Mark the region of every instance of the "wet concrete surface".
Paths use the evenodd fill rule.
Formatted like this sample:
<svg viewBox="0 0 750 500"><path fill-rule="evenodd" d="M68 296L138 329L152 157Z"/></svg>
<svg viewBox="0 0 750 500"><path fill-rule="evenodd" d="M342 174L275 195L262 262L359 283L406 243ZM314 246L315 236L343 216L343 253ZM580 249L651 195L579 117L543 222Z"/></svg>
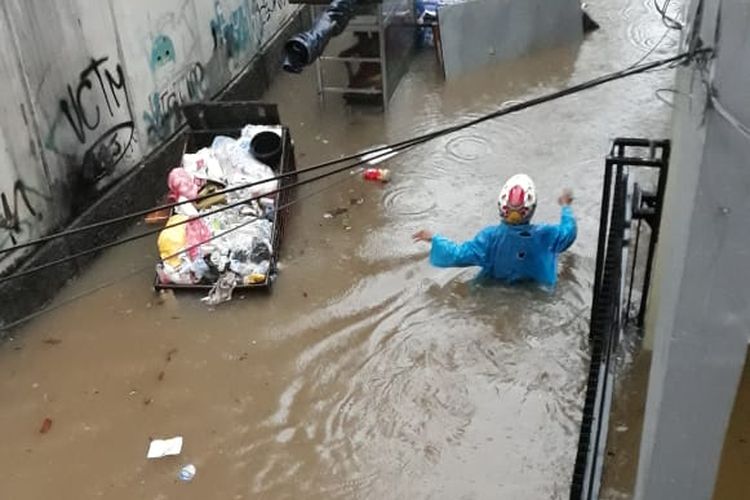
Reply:
<svg viewBox="0 0 750 500"><path fill-rule="evenodd" d="M601 494L601 500L624 500L632 498L635 488L639 453L648 384L649 371L651 366L651 352L642 348L640 337L638 331L629 331L618 353L616 364L616 378L606 450L607 455L604 464Z"/></svg>
<svg viewBox="0 0 750 500"><path fill-rule="evenodd" d="M739 384L733 409L723 447L722 458L720 464L713 499L718 500L741 500L747 497L747 493L750 492L750 477L748 473L750 469L750 348L747 354L742 378Z"/></svg>
<svg viewBox="0 0 750 500"><path fill-rule="evenodd" d="M614 136L667 137L670 108L655 98L654 90L672 85L670 70L638 76L433 141L388 161L395 179L388 185L364 182L357 176L295 206L285 237L281 274L271 295L248 295L211 311L193 294L152 294L150 272L132 276L29 323L0 348L0 497L12 499L154 498L400 498L493 499L566 498L575 455L587 364L587 327L604 156ZM579 47L553 50L444 83L438 75L433 53L418 56L394 97L389 114L346 109L335 98L318 107L313 72L279 78L265 100L279 103L283 120L291 127L300 166L410 136L496 109L504 102L526 98L628 66L649 51L665 31L650 1L596 1L588 8L602 27ZM556 221L560 213L555 201L562 186L576 190L575 212L579 223L579 240L561 260L560 282L554 292L475 283L476 270L435 270L426 261L427 247L411 243L410 234L425 227L460 240L497 221L496 198L502 180L519 171L534 177L540 194L537 221ZM156 252L154 239L111 250L59 295L60 302L154 260ZM183 435L186 443L180 457L145 460L149 438ZM187 462L197 465L197 475L190 484L177 481L178 469ZM667 56L677 49L671 34L651 57ZM348 212L327 220L323 214L344 207ZM321 187L302 188L301 197ZM52 425L41 434L46 417Z"/></svg>

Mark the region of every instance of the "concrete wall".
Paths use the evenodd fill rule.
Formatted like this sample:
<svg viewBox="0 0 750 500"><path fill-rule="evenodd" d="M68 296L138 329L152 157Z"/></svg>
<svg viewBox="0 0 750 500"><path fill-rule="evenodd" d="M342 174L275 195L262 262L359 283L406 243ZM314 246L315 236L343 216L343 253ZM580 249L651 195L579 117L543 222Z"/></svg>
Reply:
<svg viewBox="0 0 750 500"><path fill-rule="evenodd" d="M750 339L750 264L750 235L747 216L750 212L750 131L750 67L746 63L750 47L750 4L742 0L704 0L702 16L697 17L698 0L693 2L688 18L691 25L698 19L701 23L696 29L705 45L716 48L716 58L705 69L695 64L678 72L674 122L674 145L647 325L653 340L653 353L635 498L652 499L711 499L723 443ZM709 87L716 100L709 98Z"/></svg>
<svg viewBox="0 0 750 500"><path fill-rule="evenodd" d="M176 132L182 122L178 109L183 102L213 98L255 58L298 9L284 0L30 0L3 0L0 15L0 75L5 86L0 97L0 203L0 248L6 248L54 230L91 206L107 189L138 165ZM23 259L26 253L0 255L0 274L7 272Z"/></svg>
<svg viewBox="0 0 750 500"><path fill-rule="evenodd" d="M584 38L580 0L473 0L469 2L450 3L439 8L439 18L442 53L446 78L455 78L486 65L517 58L537 50L563 45L580 43Z"/></svg>

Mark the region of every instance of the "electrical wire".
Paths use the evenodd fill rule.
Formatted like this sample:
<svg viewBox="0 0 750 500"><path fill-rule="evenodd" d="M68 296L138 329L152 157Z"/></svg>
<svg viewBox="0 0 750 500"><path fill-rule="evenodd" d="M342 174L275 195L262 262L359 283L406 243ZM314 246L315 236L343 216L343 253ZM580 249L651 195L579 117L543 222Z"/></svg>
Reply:
<svg viewBox="0 0 750 500"><path fill-rule="evenodd" d="M6 325L0 326L0 331L9 331L36 318L67 306L91 295L122 282L132 277L148 271L154 271L156 265L195 249L209 242L223 237L258 220L258 217L254 217L239 225L217 234L206 240L182 249L166 257L156 259L156 264L152 263L139 267L125 274L112 279L75 295L63 301L48 306ZM282 205L277 209L276 213L302 201L309 199L327 190L351 180L351 177L347 177L330 184L320 189L307 194ZM361 167L354 170L355 174L364 169Z"/></svg>
<svg viewBox="0 0 750 500"><path fill-rule="evenodd" d="M642 65L632 65L626 69L604 75L576 85L532 99L505 106L493 112L464 123L444 128L392 144L371 149L367 151L327 161L308 167L263 180L235 186L196 198L162 205L152 208L135 212L89 225L71 229L28 241L0 251L0 255L83 232L122 222L157 211L168 209L220 195L229 193L274 181L279 181L291 176L303 174L359 158L365 154L387 154L392 150L398 151L430 141L438 137L456 132L475 125L551 101L619 79L653 70L669 64L681 62L688 57L692 57L698 52L704 52L710 49L701 49L694 53L688 52ZM346 170L352 166L337 171Z"/></svg>
<svg viewBox="0 0 750 500"><path fill-rule="evenodd" d="M710 101L711 105L717 112L717 114L726 120L730 125L741 133L747 138L750 138L750 127L744 124L728 110L724 106L715 95L710 95Z"/></svg>
<svg viewBox="0 0 750 500"><path fill-rule="evenodd" d="M668 106L672 108L675 108L675 103L665 98L662 94L665 93L670 93L674 95L682 94L678 90L671 88L659 88L654 93L655 97Z"/></svg>
<svg viewBox="0 0 750 500"><path fill-rule="evenodd" d="M326 161L303 169L285 173L274 177L233 186L204 195L171 203L164 204L83 226L55 233L19 244L5 249L0 249L0 255L48 242L57 239L72 236L84 232L124 222L147 215L154 212L171 209L188 204L254 187L271 182L280 181L289 177L318 170L344 162L360 158L365 155L375 154L367 160L372 161L388 154L388 147L384 146L352 155Z"/></svg>
<svg viewBox="0 0 750 500"><path fill-rule="evenodd" d="M641 57L637 61L630 66L634 67L640 64L648 58L664 41L670 33L671 31L670 29L666 29L660 39Z"/></svg>
<svg viewBox="0 0 750 500"><path fill-rule="evenodd" d="M379 153L383 156L407 149L435 138L469 128L493 119L533 107L611 82L654 69L669 64L682 61L699 53L705 53L711 49L701 49L694 52L688 52L604 75L570 87L508 106L466 122L392 144L372 149L368 153ZM97 246L81 252L0 278L0 284L44 270L96 252L143 238L161 232L163 229L189 223L193 218L160 228ZM369 158L330 171L273 191L235 203L207 213L198 215L197 219L216 213L280 192L284 189L298 187L365 164L373 159ZM296 172L290 172L272 179L266 179L253 184L264 184L274 180L320 168L326 163ZM333 160L334 165L342 160ZM239 186L231 188L237 190Z"/></svg>
<svg viewBox="0 0 750 500"><path fill-rule="evenodd" d="M102 284L94 288L81 293L61 303L55 304L29 315L10 324L1 326L0 331L9 330L40 316L58 309L92 294L121 282L128 278L146 271L154 269L154 264L149 264L110 281ZM629 71L634 68L628 68L628 70L604 76L564 90L536 99L545 102L554 98L564 97L579 87L582 90L614 80L617 75L622 74L621 78L637 73ZM651 71L665 65L673 65L682 62L683 59L697 55L697 51L696 54L685 53L677 56L645 65L643 68L639 68L639 72L646 72ZM393 145L376 148L370 150L363 154L381 152L368 159L371 160L376 159L381 156L387 156L393 153L389 149L396 149L403 150L410 141L408 140ZM323 191L350 179L346 178L300 198L296 199L282 206L278 210L284 209L298 202L311 197ZM515 102L509 107L497 111L492 115L502 116L503 112L510 113L531 106L527 103L521 102ZM293 175L319 168L323 168L323 165L332 165L342 161L355 158L360 157L361 153L360 154L323 163L309 168L290 173ZM160 208L152 209L124 216L120 217L118 222L153 212ZM428 134L421 137L435 137L453 131L457 127L450 127ZM189 251L206 242L202 242L200 244L183 249L172 256L169 256L164 259L158 259L157 262L162 262L165 260ZM488 117L481 117L466 124L465 126L472 126L476 122L480 122L492 118ZM710 49L701 49L699 52L704 54L710 52ZM209 241L225 235L224 233L211 238ZM420 144L416 140L422 138L418 137L411 140L416 144ZM259 183L267 183L273 179L266 179ZM164 205L163 208L169 208L169 205ZM79 230L84 230L87 228L76 228ZM179 206L179 204L175 204L171 206ZM217 195L214 192L212 196ZM245 188L250 186L242 186ZM516 107L521 109L514 109Z"/></svg>
<svg viewBox="0 0 750 500"><path fill-rule="evenodd" d="M657 0L654 0L654 6L659 14L661 15L662 22L668 29L673 30L683 30L683 25L679 21L672 17L667 14L667 10L672 0L665 0L662 6L660 7Z"/></svg>
<svg viewBox="0 0 750 500"><path fill-rule="evenodd" d="M683 25L673 18L667 16L666 12L672 0L666 0L661 8L658 4L656 0L654 0L654 6L658 13L660 14L662 23L665 25L666 29L665 31L655 45L648 50L644 55L631 65L631 67L639 65L649 57L666 39L669 34L673 31L678 30L678 31L683 29Z"/></svg>
<svg viewBox="0 0 750 500"><path fill-rule="evenodd" d="M55 260L0 278L0 285L6 282L24 277L55 266L69 262L78 258L157 234L166 229L182 226L192 221L216 214L281 192L287 189L291 189L320 180L336 173L342 172L367 163L373 159L366 159L353 164L341 167L331 172L324 173L296 183L270 191L226 205L214 210L167 225L93 247L65 257Z"/></svg>

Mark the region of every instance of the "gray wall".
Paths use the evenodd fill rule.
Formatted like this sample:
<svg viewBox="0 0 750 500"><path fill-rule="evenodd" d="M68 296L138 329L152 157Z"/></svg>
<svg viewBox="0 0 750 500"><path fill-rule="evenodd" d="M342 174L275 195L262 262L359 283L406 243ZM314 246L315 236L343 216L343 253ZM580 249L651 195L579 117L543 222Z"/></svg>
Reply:
<svg viewBox="0 0 750 500"><path fill-rule="evenodd" d="M705 44L717 48L717 57L704 72L696 65L678 71L674 121L674 150L668 183L662 232L656 263L655 281L651 293L647 327L653 339L653 354L635 498L656 499L711 499L724 439L750 338L750 223L750 136L739 123L750 124L750 65L746 64L750 53L750 3L742 0L706 0L699 33ZM711 104L706 91L710 84L723 111ZM698 1L691 5L689 19L694 20Z"/></svg>
<svg viewBox="0 0 750 500"><path fill-rule="evenodd" d="M53 231L92 205L106 191L175 133L182 121L177 109L182 102L212 98L243 70L299 9L283 0L0 0L0 77L5 84L0 99L0 248L6 248ZM27 252L0 255L0 274L7 272L26 257Z"/></svg>
<svg viewBox="0 0 750 500"><path fill-rule="evenodd" d="M568 44L580 43L584 37L580 0L473 0L469 2L450 3L439 8L440 35L445 74L448 79L455 78L486 65L517 58L539 49Z"/></svg>

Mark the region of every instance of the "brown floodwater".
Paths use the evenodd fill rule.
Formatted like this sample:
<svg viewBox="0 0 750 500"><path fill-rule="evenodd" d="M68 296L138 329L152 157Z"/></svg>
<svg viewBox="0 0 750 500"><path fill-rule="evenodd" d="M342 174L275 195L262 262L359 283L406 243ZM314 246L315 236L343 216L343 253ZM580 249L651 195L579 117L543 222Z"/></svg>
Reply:
<svg viewBox="0 0 750 500"><path fill-rule="evenodd" d="M614 136L667 137L671 108L654 97L656 89L671 86L673 74L669 69L630 78L439 139L390 159L394 179L389 185L366 183L356 176L294 206L284 242L281 272L272 294L237 296L233 302L210 310L192 294L153 294L151 273L134 275L28 323L0 347L0 499L67 499L346 498L527 499L568 498L587 371L587 323L594 262L604 156ZM299 166L404 138L496 109L505 102L527 98L628 66L648 52L665 31L649 0L597 0L588 8L602 27L577 47L555 49L446 82L438 75L434 53L420 53L396 93L388 113L346 109L336 98L318 106L313 70L299 76L280 75L265 100L279 103L283 120L292 129ZM411 233L425 227L460 240L497 221L495 199L502 180L520 171L535 178L540 196L537 221L558 219L557 194L566 185L576 190L575 212L579 223L579 240L561 260L560 281L555 292L475 283L476 269L435 269L426 262L427 247L411 242ZM111 250L59 294L60 302L154 260L154 239ZM146 460L149 438L178 436L186 440L180 457ZM198 472L190 484L177 481L178 469L191 462ZM676 50L675 36L669 35L651 57L665 56ZM347 212L329 220L323 213L345 207ZM48 417L53 422L45 434L39 430ZM303 197L321 186L300 191Z"/></svg>

